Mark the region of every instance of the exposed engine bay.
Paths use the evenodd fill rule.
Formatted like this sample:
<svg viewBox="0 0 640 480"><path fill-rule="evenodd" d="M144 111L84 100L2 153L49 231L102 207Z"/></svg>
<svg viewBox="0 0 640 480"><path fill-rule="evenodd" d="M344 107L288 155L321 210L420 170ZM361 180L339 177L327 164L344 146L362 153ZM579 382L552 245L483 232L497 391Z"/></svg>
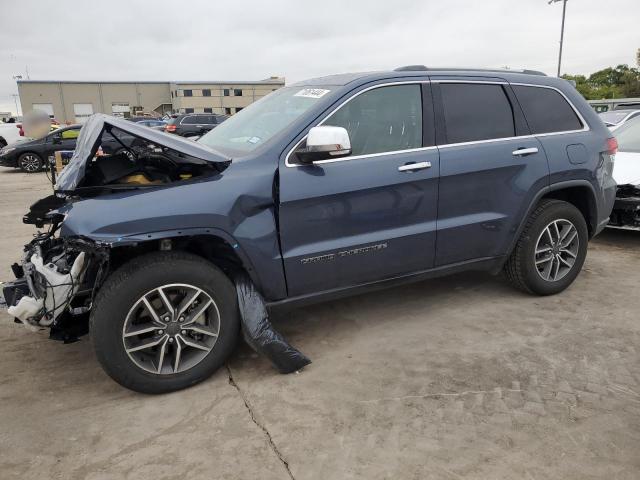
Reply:
<svg viewBox="0 0 640 480"><path fill-rule="evenodd" d="M116 128L106 130L104 135L110 139L103 143L112 143L109 149L112 153L104 153L108 150L102 144L96 155L87 163L84 177L79 183L75 191L85 191L102 187L122 187L159 185L189 180L218 173L219 169L214 163L191 156L185 154L145 139L132 137L123 133Z"/></svg>
<svg viewBox="0 0 640 480"><path fill-rule="evenodd" d="M2 292L10 315L30 328L49 327L53 338L71 341L88 331L88 316L95 295L109 272L111 245L82 235L60 235L66 217L65 208L83 200L124 190L161 188L193 181L219 174L228 166L230 160L206 147L176 136L158 132L125 120L98 114L91 117L82 129L73 156L60 173L51 166L51 180L54 185L54 194L36 201L22 220L39 228L47 227L49 231L37 233L32 241L25 245L22 262L11 267L17 280L2 284Z"/></svg>

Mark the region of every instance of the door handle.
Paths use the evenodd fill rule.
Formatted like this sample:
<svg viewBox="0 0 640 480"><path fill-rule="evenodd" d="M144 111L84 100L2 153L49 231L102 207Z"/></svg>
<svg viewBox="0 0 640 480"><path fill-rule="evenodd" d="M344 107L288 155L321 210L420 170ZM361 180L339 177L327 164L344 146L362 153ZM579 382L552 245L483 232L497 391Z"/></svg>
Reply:
<svg viewBox="0 0 640 480"><path fill-rule="evenodd" d="M516 150L512 152L512 155L517 156L523 156L538 153L538 148L534 147L530 148L523 148Z"/></svg>
<svg viewBox="0 0 640 480"><path fill-rule="evenodd" d="M412 163L408 163L404 165L398 167L398 171L402 172L419 170L429 168L431 167L431 162L425 161L424 162Z"/></svg>

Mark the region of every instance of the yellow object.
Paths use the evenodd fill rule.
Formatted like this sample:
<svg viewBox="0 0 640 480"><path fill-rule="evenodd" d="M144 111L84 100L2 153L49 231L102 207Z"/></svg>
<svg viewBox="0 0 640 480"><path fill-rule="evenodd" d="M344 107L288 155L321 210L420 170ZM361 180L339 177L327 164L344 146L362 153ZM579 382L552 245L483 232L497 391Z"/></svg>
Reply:
<svg viewBox="0 0 640 480"><path fill-rule="evenodd" d="M120 178L116 183L123 184L138 184L143 185L156 184L160 184L164 183L160 180L151 180L147 178L144 174L133 174Z"/></svg>
<svg viewBox="0 0 640 480"><path fill-rule="evenodd" d="M80 132L80 130L74 129L70 129L62 132L61 133L61 138L64 139L74 139L78 137Z"/></svg>
<svg viewBox="0 0 640 480"><path fill-rule="evenodd" d="M192 178L193 175L191 174L181 174L179 175L181 180L186 180Z"/></svg>
<svg viewBox="0 0 640 480"><path fill-rule="evenodd" d="M62 170L64 168L62 156L62 152L57 150L54 154L56 169L56 173L59 174Z"/></svg>

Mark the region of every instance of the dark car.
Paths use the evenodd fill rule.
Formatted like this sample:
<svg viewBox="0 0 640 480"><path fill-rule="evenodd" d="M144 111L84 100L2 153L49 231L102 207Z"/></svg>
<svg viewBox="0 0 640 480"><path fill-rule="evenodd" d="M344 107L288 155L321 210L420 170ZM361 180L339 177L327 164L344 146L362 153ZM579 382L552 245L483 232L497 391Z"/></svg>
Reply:
<svg viewBox="0 0 640 480"><path fill-rule="evenodd" d="M26 324L51 328L56 337L88 323L98 360L112 379L133 390L159 393L187 387L207 378L225 362L238 340L241 321L245 338L259 339L264 351L273 355L282 341L257 329L269 309L295 306L462 271L504 272L514 287L534 295L562 293L576 279L586 258L588 242L607 225L617 189L612 174L616 144L605 124L569 82L539 74L513 71L436 69L416 66L390 71L320 77L276 90L194 142L99 114L88 119L73 158L57 180L56 194L34 203L24 221L51 228L25 245L22 265L13 266L17 279L3 288L10 314ZM119 156L96 158L94 153L102 135L115 127L145 140L133 163Z"/></svg>
<svg viewBox="0 0 640 480"><path fill-rule="evenodd" d="M142 125L158 130L164 131L164 130L168 123L167 121L160 119L140 117L130 120L140 125Z"/></svg>
<svg viewBox="0 0 640 480"><path fill-rule="evenodd" d="M73 151L76 147L76 141L83 125L73 125L58 129L39 139L16 142L0 149L0 166L19 168L25 172L32 173L42 170L53 158L55 151ZM103 139L102 148L105 153L128 152L127 148L131 145L133 138L120 135L120 142L111 135L106 135Z"/></svg>
<svg viewBox="0 0 640 480"><path fill-rule="evenodd" d="M181 114L169 121L165 127L165 132L175 134L186 137L196 136L200 136L208 132L227 119L226 115L210 114Z"/></svg>
<svg viewBox="0 0 640 480"><path fill-rule="evenodd" d="M55 151L74 150L81 125L74 125L55 130L49 134L39 139L21 141L11 144L0 149L0 166L19 168L28 173L32 173L42 170L48 163L49 158L54 156Z"/></svg>

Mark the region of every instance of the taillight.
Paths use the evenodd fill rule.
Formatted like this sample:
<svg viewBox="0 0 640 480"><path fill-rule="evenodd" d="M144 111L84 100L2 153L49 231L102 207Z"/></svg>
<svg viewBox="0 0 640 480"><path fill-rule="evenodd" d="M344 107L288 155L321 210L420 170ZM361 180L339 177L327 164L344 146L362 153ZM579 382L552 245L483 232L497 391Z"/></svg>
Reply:
<svg viewBox="0 0 640 480"><path fill-rule="evenodd" d="M166 125L165 127L165 131L168 132L175 132L176 128L176 126L174 125Z"/></svg>
<svg viewBox="0 0 640 480"><path fill-rule="evenodd" d="M23 124L16 124L16 126L19 130L19 136L24 136L24 131L22 125Z"/></svg>
<svg viewBox="0 0 640 480"><path fill-rule="evenodd" d="M607 153L610 155L614 155L617 153L618 149L618 143L616 138L615 137L611 137L607 139Z"/></svg>

